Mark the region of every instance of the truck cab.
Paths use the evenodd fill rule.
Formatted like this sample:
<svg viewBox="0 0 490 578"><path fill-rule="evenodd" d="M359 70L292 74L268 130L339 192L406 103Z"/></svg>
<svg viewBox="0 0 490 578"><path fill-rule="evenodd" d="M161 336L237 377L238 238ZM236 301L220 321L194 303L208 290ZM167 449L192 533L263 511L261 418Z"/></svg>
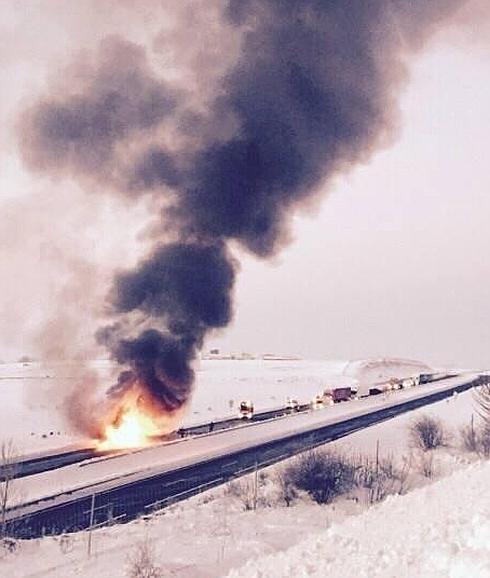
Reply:
<svg viewBox="0 0 490 578"><path fill-rule="evenodd" d="M242 419L251 419L253 418L254 410L254 406L252 401L248 400L245 400L240 402L239 411L239 417Z"/></svg>

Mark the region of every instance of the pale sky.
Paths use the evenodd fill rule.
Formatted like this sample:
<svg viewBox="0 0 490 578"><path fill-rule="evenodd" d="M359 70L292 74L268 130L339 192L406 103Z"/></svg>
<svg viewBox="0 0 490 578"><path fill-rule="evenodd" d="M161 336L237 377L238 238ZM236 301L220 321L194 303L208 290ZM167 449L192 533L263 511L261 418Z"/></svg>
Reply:
<svg viewBox="0 0 490 578"><path fill-rule="evenodd" d="M398 137L388 149L378 152L367 164L337 178L317 210L295 218L293 243L272 263L241 255L242 265L236 293L236 314L233 324L205 345L236 351L296 353L302 356L345 359L376 356L395 356L417 359L438 365L490 366L490 265L487 254L490 243L490 185L488 147L490 128L490 60L485 41L470 42L464 34L442 33L412 63L409 82L400 99L402 114ZM43 3L5 1L0 4L0 36L6 47L0 60L2 83L0 115L5 127L0 150L0 277L0 334L2 341L0 359L15 358L22 354L36 353L39 326L73 297L85 338L93 327L87 319L96 317L111 272L143 251L144 237L138 236L147 226L146 208L115 205L93 195L88 206L85 193L76 183L47 181L27 172L18 159L11 132L12 122L23 100L38 91L69 51L87 48L108 31L121 30L120 10L90 22L91 2L81 3L80 14L66 14L67 3L54 0ZM92 287L65 288L76 281L76 270L93 267ZM144 15L126 33L138 40L147 28L154 32L155 23Z"/></svg>
<svg viewBox="0 0 490 578"><path fill-rule="evenodd" d="M490 176L488 154L490 130L490 60L487 52L464 45L454 46L443 40L413 63L410 84L401 99L403 115L399 139L390 149L377 154L367 166L355 169L349 177L339 180L317 215L296 219L294 243L281 256L276 266L247 259L239 280L238 309L235 323L218 342L225 348L297 352L307 356L343 358L397 355L441 364L486 365L490 364L490 264L487 253L490 247Z"/></svg>

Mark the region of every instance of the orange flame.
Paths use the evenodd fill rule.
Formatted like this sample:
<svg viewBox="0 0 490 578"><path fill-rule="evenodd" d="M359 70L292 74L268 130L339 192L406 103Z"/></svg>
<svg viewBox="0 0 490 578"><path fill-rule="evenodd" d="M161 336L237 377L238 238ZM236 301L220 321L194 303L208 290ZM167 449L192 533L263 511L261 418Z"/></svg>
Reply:
<svg viewBox="0 0 490 578"><path fill-rule="evenodd" d="M170 412L166 411L149 396L137 382L133 387L122 395L107 411L100 430L100 435L97 445L99 449L107 450L116 449L123 449L147 446L156 443L157 439L175 430L178 422L184 412L180 410Z"/></svg>
<svg viewBox="0 0 490 578"><path fill-rule="evenodd" d="M151 444L151 436L155 436L159 433L159 429L150 416L145 414L138 407L124 407L120 411L116 420L106 426L103 436L103 440L99 444L99 449L121 449L139 447Z"/></svg>

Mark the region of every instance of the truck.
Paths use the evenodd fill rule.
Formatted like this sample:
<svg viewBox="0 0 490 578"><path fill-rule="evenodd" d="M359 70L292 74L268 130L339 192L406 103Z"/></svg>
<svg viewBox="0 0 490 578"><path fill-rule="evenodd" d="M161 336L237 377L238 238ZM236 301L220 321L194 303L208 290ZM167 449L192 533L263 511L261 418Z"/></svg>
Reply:
<svg viewBox="0 0 490 578"><path fill-rule="evenodd" d="M408 380L403 380L399 378L393 377L391 378L390 378L388 382L390 391L391 390L397 390L402 389L407 386L405 383Z"/></svg>
<svg viewBox="0 0 490 578"><path fill-rule="evenodd" d="M322 394L318 394L311 400L310 405L313 410L319 409L322 408L325 400L323 393Z"/></svg>
<svg viewBox="0 0 490 578"><path fill-rule="evenodd" d="M286 407L289 411L293 412L297 412L300 411L300 407L299 403L297 399L293 397L287 397L286 402Z"/></svg>
<svg viewBox="0 0 490 578"><path fill-rule="evenodd" d="M347 401L351 399L353 394L352 388L350 386L347 387L328 388L324 390L324 397L327 403L338 403L343 401Z"/></svg>
<svg viewBox="0 0 490 578"><path fill-rule="evenodd" d="M239 409L239 417L242 419L252 419L254 414L254 405L252 401L249 400L245 400L240 402Z"/></svg>

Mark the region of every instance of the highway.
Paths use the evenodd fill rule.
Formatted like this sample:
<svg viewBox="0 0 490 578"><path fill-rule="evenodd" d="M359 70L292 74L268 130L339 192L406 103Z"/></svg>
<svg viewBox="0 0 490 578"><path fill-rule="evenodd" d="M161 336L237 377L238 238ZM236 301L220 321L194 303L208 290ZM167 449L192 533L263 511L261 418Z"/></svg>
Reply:
<svg viewBox="0 0 490 578"><path fill-rule="evenodd" d="M22 456L5 466L0 466L0 480L5 479L6 475L10 478L19 478L32 475L97 458L119 455L127 452L127 450L101 450L93 446L70 446L55 451L41 452ZM218 431L242 425L243 419L236 417L228 417L216 421L194 424L164 436L155 437L155 443L167 443L183 437L207 434L211 431ZM291 414L293 410L283 407L271 409L253 414L252 422L259 422ZM309 411L310 405L300 405L299 411Z"/></svg>
<svg viewBox="0 0 490 578"><path fill-rule="evenodd" d="M480 382L479 375L471 374L399 391L392 394L339 404L321 410L287 416L271 420L248 424L238 427L113 456L103 456L96 459L12 481L14 493L23 497L23 503L9 511L7 515L9 532L20 537L31 538L46 534L83 529L91 525L104 524L111 520L129 520L251 471L269 465L312 447L334 440L374 424L471 388Z"/></svg>

